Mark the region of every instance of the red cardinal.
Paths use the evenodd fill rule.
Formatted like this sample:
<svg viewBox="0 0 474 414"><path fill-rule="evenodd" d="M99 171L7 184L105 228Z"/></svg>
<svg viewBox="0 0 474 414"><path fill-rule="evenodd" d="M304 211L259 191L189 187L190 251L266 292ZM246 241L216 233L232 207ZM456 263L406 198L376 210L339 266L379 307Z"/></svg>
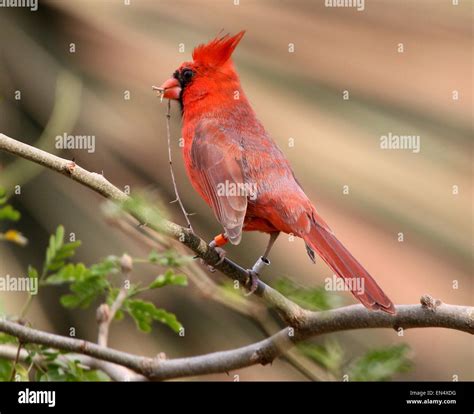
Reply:
<svg viewBox="0 0 474 414"><path fill-rule="evenodd" d="M213 210L224 231L211 242L212 247L222 246L229 241L233 244L239 244L243 231L260 231L270 234L270 240L264 254L249 273L251 281L251 291L256 288L256 278L264 263L268 263L267 256L279 233L292 233L305 241L308 254L314 262L315 250L339 277L343 277L348 286L362 286L363 289L352 288L352 292L363 305L370 309L379 309L389 313L395 313L394 305L370 275L341 243L318 213L296 179L287 159L258 120L243 91L231 58L232 53L244 35L242 31L234 36L226 35L194 49L192 62L184 62L164 84L158 89L162 97L179 101L183 115L184 161L188 175L195 189ZM218 248L222 256L223 250Z"/></svg>

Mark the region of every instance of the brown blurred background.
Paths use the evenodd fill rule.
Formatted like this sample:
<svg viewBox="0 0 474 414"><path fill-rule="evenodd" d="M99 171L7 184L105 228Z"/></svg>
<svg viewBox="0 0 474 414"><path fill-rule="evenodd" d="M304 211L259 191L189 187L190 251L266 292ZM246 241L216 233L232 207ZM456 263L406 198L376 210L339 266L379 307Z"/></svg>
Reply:
<svg viewBox="0 0 474 414"><path fill-rule="evenodd" d="M174 199L167 161L165 108L151 91L152 84L161 84L190 55L194 46L211 39L222 29L231 33L244 29L248 31L233 56L245 91L264 125L289 158L302 185L338 236L369 270L396 303L417 303L424 292L449 303L472 304L472 2L462 0L457 7L447 0L387 1L366 0L364 11L324 7L324 1L232 1L132 0L129 6L122 0L98 0L41 1L38 12L0 8L0 132L56 153L53 137L64 134L96 135L96 151L62 151L61 155L92 171L103 172L116 186L157 191L165 202ZM23 275L28 263L40 266L49 234L61 223L84 242L76 258L90 264L109 254L147 255L148 249L106 222L100 208L101 197L60 176L0 154L0 185L22 185L22 192L11 200L24 215L18 227L31 242L25 248L0 243L0 274ZM245 345L263 338L260 330L240 315L197 294L195 287L165 289L147 298L177 314L187 331L183 339L158 324L151 335L140 334L129 319L112 326L110 346L136 353L154 355L163 350L169 357L188 356ZM390 330L348 332L337 335L351 358L370 348L404 342L410 344L416 369L398 379L439 380L474 380L472 340L466 333L437 329L409 330L402 339ZM81 338L96 339L94 310L65 311L58 302L61 289L44 289L30 312L35 326L65 335L73 325ZM303 242L280 238L273 252L271 269L263 278L269 282L285 275L306 286L316 286L332 273L320 260L314 267L306 256ZM221 230L209 209L192 189L184 172L178 141L180 134L180 110L173 104L172 133L175 172L184 203L196 215L191 218L199 234L207 240ZM242 380L304 379L299 372L280 360L271 365L238 371ZM229 256L249 267L268 239L260 234L246 234L240 246L229 248ZM390 133L421 136L421 152L380 149L380 136ZM25 298L19 293L0 294L1 306L8 313L17 313ZM170 204L169 211L175 222L184 222L176 204ZM351 295L341 293L346 304L355 302ZM206 378L233 380L232 376L218 375ZM153 278L153 270L134 277ZM294 53L288 53L288 43L294 43ZM348 90L350 99L343 100L343 90ZM21 91L21 100L15 100L15 91ZM459 100L453 100L453 91L459 91ZM400 232L404 234L404 243L397 240ZM403 43L404 53L398 53L399 43ZM342 193L345 185L349 186L349 194ZM225 280L215 273L214 280Z"/></svg>

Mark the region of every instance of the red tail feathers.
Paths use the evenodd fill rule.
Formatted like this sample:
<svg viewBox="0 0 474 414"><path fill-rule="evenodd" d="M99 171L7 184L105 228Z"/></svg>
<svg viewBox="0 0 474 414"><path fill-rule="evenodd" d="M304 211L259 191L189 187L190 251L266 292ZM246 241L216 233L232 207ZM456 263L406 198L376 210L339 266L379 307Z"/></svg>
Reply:
<svg viewBox="0 0 474 414"><path fill-rule="evenodd" d="M336 273L345 280L346 285L350 288L355 297L367 308L375 310L381 310L392 314L396 313L394 305L370 275L342 244L329 229L321 226L313 222L310 233L303 237L307 244L311 246Z"/></svg>

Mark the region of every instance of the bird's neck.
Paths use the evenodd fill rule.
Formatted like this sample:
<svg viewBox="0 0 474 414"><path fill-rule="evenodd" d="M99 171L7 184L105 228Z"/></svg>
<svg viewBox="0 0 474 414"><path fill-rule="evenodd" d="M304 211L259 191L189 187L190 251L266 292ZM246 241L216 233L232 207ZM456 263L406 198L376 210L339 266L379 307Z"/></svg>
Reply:
<svg viewBox="0 0 474 414"><path fill-rule="evenodd" d="M216 119L220 122L227 122L245 124L250 125L258 123L253 110L240 86L239 81L231 84L227 84L225 88L211 88L209 87L200 89L196 88L187 92L183 97L182 103L183 117L183 136L186 141L187 137L185 131L191 131L203 120Z"/></svg>
<svg viewBox="0 0 474 414"><path fill-rule="evenodd" d="M225 88L218 85L203 85L203 87L195 87L185 92L182 99L183 122L189 122L197 118L219 116L232 112L237 108L241 108L245 106L250 107L249 103L240 86L240 82L233 82L225 85Z"/></svg>

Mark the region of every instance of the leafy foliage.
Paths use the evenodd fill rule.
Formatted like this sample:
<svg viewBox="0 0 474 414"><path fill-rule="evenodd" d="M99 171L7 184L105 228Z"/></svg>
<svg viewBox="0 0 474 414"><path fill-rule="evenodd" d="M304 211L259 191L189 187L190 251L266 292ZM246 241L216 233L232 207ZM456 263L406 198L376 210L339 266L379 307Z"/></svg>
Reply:
<svg viewBox="0 0 474 414"><path fill-rule="evenodd" d="M107 277L111 274L118 272L118 265L117 261L107 257L105 260L88 268L83 263L69 264L60 269L57 273L53 274L46 279L46 284L55 285L66 283L70 283L71 294L63 295L60 300L62 305L68 308L77 308L75 307L87 308L99 296L105 294L110 287L110 283Z"/></svg>
<svg viewBox="0 0 474 414"><path fill-rule="evenodd" d="M74 256L76 249L81 245L81 241L77 241L66 243L64 243L64 226L58 226L55 235L51 235L50 238L48 247L46 251L46 256L43 269L43 277L45 277L48 272L54 272L65 266L67 260Z"/></svg>
<svg viewBox="0 0 474 414"><path fill-rule="evenodd" d="M176 268L181 266L192 260L192 256L183 256L172 250L167 250L163 252L159 252L152 250L149 255L147 259L148 263L154 264L165 267L169 267Z"/></svg>
<svg viewBox="0 0 474 414"><path fill-rule="evenodd" d="M0 344L15 344L18 342L16 338L12 336L2 332L0 332Z"/></svg>
<svg viewBox="0 0 474 414"><path fill-rule="evenodd" d="M155 279L147 288L152 289L161 288L168 285L187 286L188 282L186 276L183 274L175 274L172 269L168 269L165 273L158 276Z"/></svg>
<svg viewBox="0 0 474 414"><path fill-rule="evenodd" d="M90 306L91 304L99 295L104 293L109 284L109 283L106 279L99 276L91 276L81 280L76 281L71 284L70 289L73 293L61 296L60 303L67 308L78 308L76 307L86 308Z"/></svg>
<svg viewBox="0 0 474 414"><path fill-rule="evenodd" d="M0 382L10 381L13 368L14 362L8 360L0 359ZM20 364L16 365L14 381L28 381L28 374L26 368Z"/></svg>
<svg viewBox="0 0 474 414"><path fill-rule="evenodd" d="M64 243L64 229L60 225L55 235L51 236L47 251L43 274L48 276L44 279L43 285L69 285L70 293L61 296L60 301L65 308L88 308L98 297L104 297L107 304L112 305L119 292L118 288L113 285L111 278L121 271L121 259L116 256L110 256L99 262L88 267L82 263L65 263L73 255L80 242ZM127 297L122 308L118 310L115 316L115 320L121 320L126 312L134 319L138 328L144 332L150 333L153 321L158 321L170 327L173 331L178 332L182 327L175 315L157 307L153 303L133 298L145 291L164 287L170 285L187 286L187 279L185 275L174 272L173 267L178 267L185 260L175 253L167 251L162 253L151 252L147 259L135 259L135 263L148 263L161 266L165 265L170 267L145 288L141 287L137 284L129 284L127 291ZM28 272L33 276L38 273L31 267Z"/></svg>
<svg viewBox="0 0 474 414"><path fill-rule="evenodd" d="M339 342L334 339L326 341L324 344L313 344L309 343L301 344L298 347L303 354L317 363L332 373L337 376L340 374L344 359L344 351Z"/></svg>
<svg viewBox="0 0 474 414"><path fill-rule="evenodd" d="M50 236L41 273L30 265L27 272L29 278L38 278L42 286L69 285L70 292L60 297L61 304L67 308L87 308L100 298L111 306L124 286L118 286L114 277L121 273L127 275L132 269L132 265L143 263L159 266L165 269L153 281L144 287L137 283L129 283L126 292L126 296L122 306L115 314L115 319L120 320L127 314L132 318L140 331L147 333L151 332L154 321L161 323L178 333L183 327L174 314L155 306L152 302L137 298L141 293L170 286L187 286L188 282L184 274L175 272L189 259L173 251L157 252L153 251L144 259L136 258L132 260L127 255L130 265L125 266L118 256L110 256L95 264L88 266L82 263L70 263L71 259L80 245L81 241L65 242L63 226L58 226L56 232ZM351 381L368 381L389 380L396 374L406 372L411 369L412 364L407 355L409 349L405 344L381 349L371 350L344 367L345 352L337 340L329 340L322 344L307 343L297 346L303 354L338 377L343 372L347 372ZM109 377L100 371L88 369L78 362L64 357L64 353L34 345L26 345L29 355L25 362L17 364L15 379L28 381L29 366L36 368L31 372L36 372L36 381L110 381ZM276 284L276 289L304 308L314 310L327 310L340 305L340 298L326 291L323 287L305 288L287 279L280 279ZM0 220L18 221L20 213L6 203L7 199L4 191L0 187ZM136 199L126 206L144 218L152 215L155 222L161 216L159 211ZM13 368L13 362L0 359L0 381L9 381ZM18 339L0 332L0 344L18 345ZM12 233L11 241L15 241L16 233L19 238L22 234L10 229ZM41 362L37 362L34 356L40 356Z"/></svg>
<svg viewBox="0 0 474 414"><path fill-rule="evenodd" d="M6 205L2 207L0 207L0 220L6 220L15 221L15 222L19 220L21 216L20 212L16 210L10 205Z"/></svg>
<svg viewBox="0 0 474 414"><path fill-rule="evenodd" d="M55 358L52 362L48 363L44 371L38 370L37 372L36 381L56 381L67 382L90 381L98 382L99 381L110 381L110 378L106 374L101 371L88 369L88 368L81 365L78 361L66 360L59 358Z"/></svg>
<svg viewBox="0 0 474 414"><path fill-rule="evenodd" d="M13 362L8 360L0 359L0 382L5 382L10 380L10 378L13 366Z"/></svg>
<svg viewBox="0 0 474 414"><path fill-rule="evenodd" d="M7 204L8 198L5 189L2 187L0 187L0 220L5 220L18 221L21 217L21 216L20 212L13 208L11 205Z"/></svg>
<svg viewBox="0 0 474 414"><path fill-rule="evenodd" d="M351 381L383 381L390 380L395 374L407 372L412 368L412 364L407 355L409 348L407 344L401 344L385 348L377 349L369 351L363 356L357 359L350 368L349 377Z"/></svg>
<svg viewBox="0 0 474 414"><path fill-rule="evenodd" d="M124 307L134 320L138 328L145 333L150 333L153 320L154 321L158 321L170 327L174 332L179 332L182 327L181 323L177 319L175 315L164 310L156 308L154 304L150 302L137 299L128 299L126 302Z"/></svg>

